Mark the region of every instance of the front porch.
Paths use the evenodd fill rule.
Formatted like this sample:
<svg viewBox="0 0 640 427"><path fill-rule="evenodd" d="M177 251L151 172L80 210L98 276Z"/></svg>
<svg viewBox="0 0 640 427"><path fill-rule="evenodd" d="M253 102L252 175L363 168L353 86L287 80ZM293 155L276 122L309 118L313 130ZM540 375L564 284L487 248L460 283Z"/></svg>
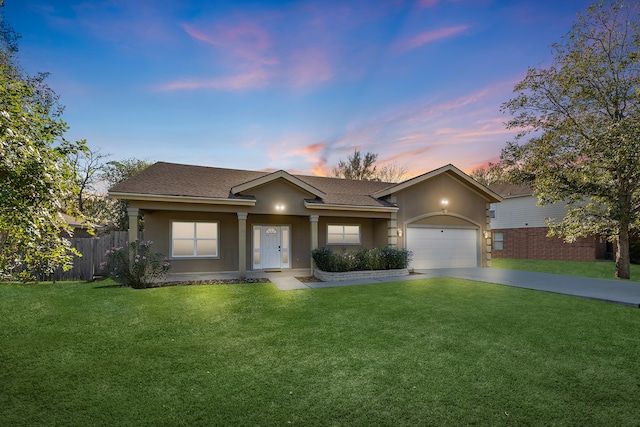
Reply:
<svg viewBox="0 0 640 427"><path fill-rule="evenodd" d="M200 272L178 273L170 273L160 282L200 282L224 280L242 280L239 271L228 271L226 272ZM310 268L298 268L296 269L284 269L280 271L256 270L248 270L246 273L246 279L252 280L261 279L275 279L289 277L308 277L312 275Z"/></svg>

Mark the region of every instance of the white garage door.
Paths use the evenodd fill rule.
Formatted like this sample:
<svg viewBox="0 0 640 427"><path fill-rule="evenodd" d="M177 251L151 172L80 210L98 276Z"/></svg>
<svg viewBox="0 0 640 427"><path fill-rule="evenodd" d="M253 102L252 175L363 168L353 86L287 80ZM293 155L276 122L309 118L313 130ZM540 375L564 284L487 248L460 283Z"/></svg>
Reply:
<svg viewBox="0 0 640 427"><path fill-rule="evenodd" d="M407 228L407 249L413 253L412 260L410 266L415 269L421 269L477 267L478 263L477 229L426 228Z"/></svg>

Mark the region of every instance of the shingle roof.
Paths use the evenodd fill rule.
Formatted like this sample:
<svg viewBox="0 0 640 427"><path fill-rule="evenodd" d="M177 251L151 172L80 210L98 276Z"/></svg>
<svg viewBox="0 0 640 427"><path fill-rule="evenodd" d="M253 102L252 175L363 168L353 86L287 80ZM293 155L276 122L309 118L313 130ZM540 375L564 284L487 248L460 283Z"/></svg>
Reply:
<svg viewBox="0 0 640 427"><path fill-rule="evenodd" d="M524 196L528 196L533 195L533 190L530 186L523 185L509 184L504 183L500 184L492 184L487 187L504 198Z"/></svg>
<svg viewBox="0 0 640 427"><path fill-rule="evenodd" d="M116 185L109 190L110 193L124 193L134 195L150 195L216 198L243 198L243 196L231 194L231 188L268 175L270 172L251 171L158 162L125 181ZM366 206L390 206L385 202L369 195L395 185L391 183L350 180L335 178L300 175L292 175L326 194L322 201L327 204Z"/></svg>

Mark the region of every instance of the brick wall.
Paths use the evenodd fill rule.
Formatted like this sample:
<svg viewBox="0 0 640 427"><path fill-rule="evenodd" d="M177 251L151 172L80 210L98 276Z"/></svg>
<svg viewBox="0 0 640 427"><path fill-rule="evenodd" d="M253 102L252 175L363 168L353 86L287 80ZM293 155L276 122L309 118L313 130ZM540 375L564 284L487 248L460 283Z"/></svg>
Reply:
<svg viewBox="0 0 640 427"><path fill-rule="evenodd" d="M604 258L605 251L604 247L606 243L595 237L578 239L575 243L566 243L559 237L547 237L548 227L536 227L534 228L496 229L492 230L493 233L502 232L504 237L503 244L503 250L492 249L492 257L499 258L536 259L559 260L592 261Z"/></svg>

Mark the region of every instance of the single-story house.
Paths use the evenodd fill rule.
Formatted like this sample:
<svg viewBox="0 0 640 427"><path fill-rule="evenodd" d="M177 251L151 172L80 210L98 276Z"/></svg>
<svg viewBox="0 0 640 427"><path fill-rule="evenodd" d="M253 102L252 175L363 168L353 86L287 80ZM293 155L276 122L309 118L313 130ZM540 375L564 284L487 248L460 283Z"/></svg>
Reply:
<svg viewBox="0 0 640 427"><path fill-rule="evenodd" d="M336 252L388 246L408 249L414 254L410 267L416 269L489 266L491 256L489 206L502 200L500 196L477 182L451 164L399 183L389 183L292 174L282 170L271 172L229 169L159 162L108 190L111 197L129 200L130 239L138 236L138 217L144 216L144 239L154 241L154 249L170 257L173 273L233 273L245 278L248 271L275 271L296 270L295 274L313 274L312 249L327 246Z"/></svg>
<svg viewBox="0 0 640 427"><path fill-rule="evenodd" d="M537 199L531 187L521 185L505 184L497 184L488 186L503 198L502 202L491 207L492 253L493 258L509 258L559 260L590 261L601 259L611 259L613 250L612 244L600 236L583 237L572 243L566 243L561 237L547 237L549 229L546 220L551 219L559 221L565 216L568 206L564 203L558 203L541 206L537 205Z"/></svg>

